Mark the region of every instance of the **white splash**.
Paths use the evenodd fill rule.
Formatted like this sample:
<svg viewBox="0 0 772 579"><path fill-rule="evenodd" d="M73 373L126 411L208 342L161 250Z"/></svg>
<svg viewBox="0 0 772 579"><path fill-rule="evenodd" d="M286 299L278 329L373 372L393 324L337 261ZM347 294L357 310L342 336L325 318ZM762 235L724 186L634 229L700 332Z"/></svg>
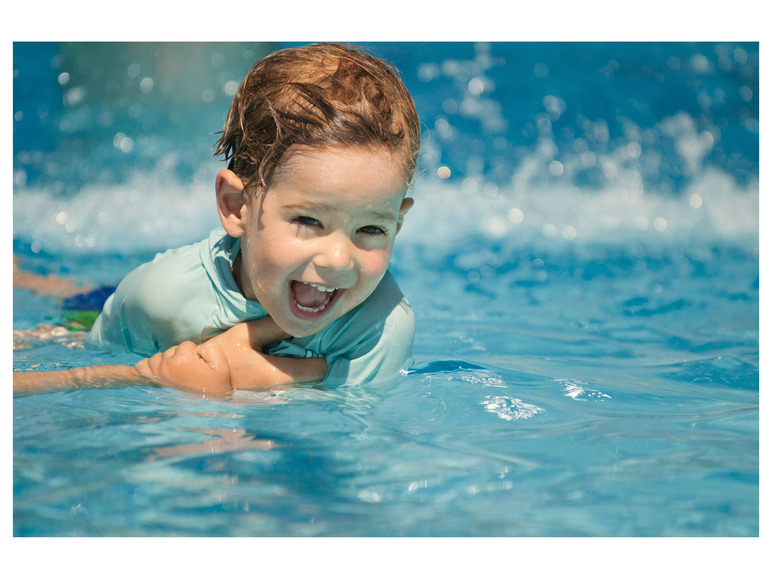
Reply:
<svg viewBox="0 0 772 579"><path fill-rule="evenodd" d="M564 395L575 400L601 399L610 399L610 396L599 391L587 387L587 383L579 380L567 378L558 378L553 381L561 383Z"/></svg>
<svg viewBox="0 0 772 579"><path fill-rule="evenodd" d="M14 237L30 241L34 253L43 250L53 252L126 252L168 249L203 239L211 229L219 225L214 193L214 180L204 182L201 178L190 184L170 178L163 180L157 175L136 175L124 183L111 185L86 185L76 194L70 197L62 196L43 188L17 188L13 195Z"/></svg>
<svg viewBox="0 0 772 579"><path fill-rule="evenodd" d="M526 419L530 418L544 411L541 407L527 403L519 399L504 395L487 395L480 404L484 406L485 410L494 414L500 418L508 421Z"/></svg>

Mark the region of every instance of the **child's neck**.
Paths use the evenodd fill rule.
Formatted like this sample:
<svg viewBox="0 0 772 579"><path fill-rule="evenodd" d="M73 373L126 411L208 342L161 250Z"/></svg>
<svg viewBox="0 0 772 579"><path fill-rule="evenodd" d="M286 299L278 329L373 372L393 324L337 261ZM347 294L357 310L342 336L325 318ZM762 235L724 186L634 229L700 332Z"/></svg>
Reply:
<svg viewBox="0 0 772 579"><path fill-rule="evenodd" d="M237 286L242 295L246 297L241 281L241 272L242 254L239 252L232 266L231 271L232 275Z"/></svg>

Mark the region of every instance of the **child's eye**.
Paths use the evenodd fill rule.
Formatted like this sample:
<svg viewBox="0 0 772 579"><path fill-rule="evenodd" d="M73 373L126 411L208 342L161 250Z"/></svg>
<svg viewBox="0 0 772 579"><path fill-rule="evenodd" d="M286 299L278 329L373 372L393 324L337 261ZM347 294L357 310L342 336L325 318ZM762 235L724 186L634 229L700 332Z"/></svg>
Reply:
<svg viewBox="0 0 772 579"><path fill-rule="evenodd" d="M381 235L386 233L384 229L380 227L371 225L362 227L359 231L367 235Z"/></svg>
<svg viewBox="0 0 772 579"><path fill-rule="evenodd" d="M294 222L301 225L312 226L319 226L320 222L313 218L306 216L298 216L293 219L293 223Z"/></svg>

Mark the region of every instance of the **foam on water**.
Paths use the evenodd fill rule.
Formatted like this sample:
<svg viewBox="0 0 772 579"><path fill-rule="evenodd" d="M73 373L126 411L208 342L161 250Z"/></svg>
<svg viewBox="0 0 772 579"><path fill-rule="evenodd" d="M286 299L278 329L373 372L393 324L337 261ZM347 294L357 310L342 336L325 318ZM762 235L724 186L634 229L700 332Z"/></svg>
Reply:
<svg viewBox="0 0 772 579"><path fill-rule="evenodd" d="M52 193L45 188L34 187L18 189L14 197L14 236L29 243L32 252L65 253L108 253L127 254L161 250L186 244L202 239L214 227L218 226L214 190L214 178L206 183L196 180L191 183L168 177L164 172L147 174L135 173L121 184L84 185L74 196L64 196Z"/></svg>
<svg viewBox="0 0 772 579"><path fill-rule="evenodd" d="M551 239L554 243L583 245L602 244L619 245L638 240L657 245L677 244L687 240L707 242L752 243L758 236L758 184L738 185L728 174L708 167L678 195L647 193L632 189L622 182L610 183L602 189L589 190L568 182L551 184L538 183L505 187L485 187L484 180L467 179L458 184L419 181L415 188L417 202L406 223L401 242L425 244L435 248L448 247L475 236L495 240L509 239L516 243L541 245Z"/></svg>
<svg viewBox="0 0 772 579"><path fill-rule="evenodd" d="M600 186L580 186L566 169L558 176L548 175L552 157L536 150L514 167L509 184L495 185L483 175L468 175L462 179L444 180L427 173L419 174L411 194L418 200L407 221L399 242L435 248L453 247L471 237L497 240L510 239L519 244L539 244L546 241L580 245L629 243L633 238L658 245L691 242L753 244L758 238L759 189L756 179L742 185L722 169L700 164L678 193L657 191L657 185L645 186L637 169L630 166L627 146L600 161L609 175ZM14 196L14 236L29 243L33 251L64 252L128 253L162 249L188 243L204 237L211 228L218 225L214 196L214 177L217 167L212 161L191 182L174 177L166 170L133 174L121 184L84 185L73 196L62 196L43 187L18 187ZM679 143L695 138L691 122L675 138L676 151L690 148ZM578 160L564 157L561 167L569 167ZM689 164L689 152L684 152L683 163Z"/></svg>

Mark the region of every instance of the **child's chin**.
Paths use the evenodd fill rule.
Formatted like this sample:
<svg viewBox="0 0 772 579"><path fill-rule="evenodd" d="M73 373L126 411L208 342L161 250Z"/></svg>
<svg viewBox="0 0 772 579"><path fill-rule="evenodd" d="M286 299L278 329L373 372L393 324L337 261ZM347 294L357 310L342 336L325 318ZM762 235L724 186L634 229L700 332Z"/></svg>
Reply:
<svg viewBox="0 0 772 579"><path fill-rule="evenodd" d="M328 326L335 318L331 317L325 317L325 318L313 321L305 320L297 320L297 323L293 324L292 331L287 331L292 335L299 338L313 335L318 333Z"/></svg>
<svg viewBox="0 0 772 579"><path fill-rule="evenodd" d="M340 312L327 312L326 315L306 316L294 316L295 319L290 323L288 328L282 327L287 333L297 338L311 336L320 332L343 314Z"/></svg>

